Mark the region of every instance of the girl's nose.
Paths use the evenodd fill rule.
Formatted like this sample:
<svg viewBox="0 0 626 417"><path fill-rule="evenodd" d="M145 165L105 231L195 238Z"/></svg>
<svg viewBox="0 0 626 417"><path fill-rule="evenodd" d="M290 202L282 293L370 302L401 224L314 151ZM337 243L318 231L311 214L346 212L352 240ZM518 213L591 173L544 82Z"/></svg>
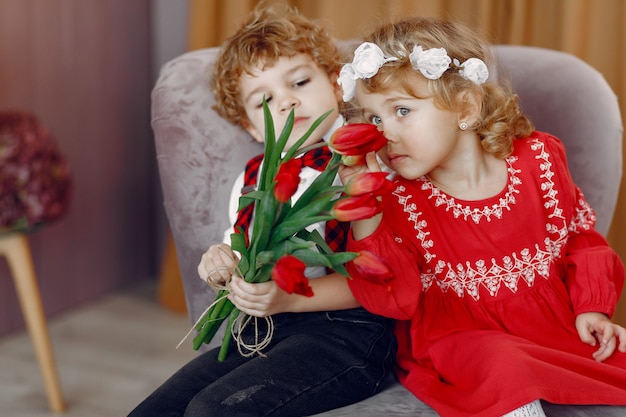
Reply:
<svg viewBox="0 0 626 417"><path fill-rule="evenodd" d="M383 134L389 143L396 143L398 142L397 138L392 129L383 129L381 125L379 128L379 131L380 129L383 133Z"/></svg>

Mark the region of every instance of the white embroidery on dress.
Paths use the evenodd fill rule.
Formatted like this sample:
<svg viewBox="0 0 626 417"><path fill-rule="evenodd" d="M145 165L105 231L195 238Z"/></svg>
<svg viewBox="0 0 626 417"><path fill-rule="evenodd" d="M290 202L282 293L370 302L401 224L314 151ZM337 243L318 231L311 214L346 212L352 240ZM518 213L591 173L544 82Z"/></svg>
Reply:
<svg viewBox="0 0 626 417"><path fill-rule="evenodd" d="M595 211L590 207L588 203L583 197L578 200L578 205L575 209L575 214L571 222L569 227L569 231L573 232L577 232L581 230L590 230L595 224L597 219Z"/></svg>
<svg viewBox="0 0 626 417"><path fill-rule="evenodd" d="M431 233L424 230L427 224L425 220L419 220L419 216L423 213L415 211L417 207L414 203L409 203L409 201L412 197L412 195L403 196L401 193L405 192L406 188L400 184L392 194L398 197L398 201L404 208L404 212L408 214L408 220L413 223L414 229L418 232L416 236L421 243L421 245L424 250L424 256L427 262L429 262L437 256L428 250L433 247L433 241L428 238Z"/></svg>
<svg viewBox="0 0 626 417"><path fill-rule="evenodd" d="M512 165L518 159L514 155L506 159L508 174L508 183L507 190L504 197L500 198L498 203L494 204L490 207L486 206L481 209L475 208L473 209L466 205L462 205L456 202L455 198L444 193L424 176L419 179L422 183L421 190L431 190L431 195L427 198L435 200L435 206L445 206L446 211L452 211L455 218L462 216L466 220L470 217L477 225L483 218L491 222L491 217L502 218L503 213L503 209L510 210L510 205L517 203L514 195L520 193L515 187L522 183L517 175L520 171L515 169Z"/></svg>
<svg viewBox="0 0 626 417"><path fill-rule="evenodd" d="M545 144L537 139L530 142L531 149L537 152L536 157L540 162L544 208L550 211L546 228L548 234L543 243L544 248L537 244L532 248L525 248L500 259L478 260L472 265L469 261L464 264L453 265L440 259L436 260L436 254L432 253L433 241L429 236L426 220L420 218L422 212L417 211L417 205L411 202L412 195L402 195L407 190L401 185L394 192L417 233L417 239L423 249L427 267L421 274L422 289L427 292L435 282L444 293L450 290L460 297L469 296L476 301L480 299L480 287L484 288L492 296L497 296L502 285L515 294L520 278L529 286L533 286L537 277L548 279L551 261L561 256L561 251L568 238L568 228L559 205L558 192L552 179L554 175L549 155L545 150ZM506 197L496 206L486 207L479 211L464 208L454 202L454 198L443 195L427 181L421 186L423 190L432 189L431 197L436 198L436 207L445 204L446 211L452 210L457 219L460 215L477 223L483 218L491 222L491 216L501 217L503 209L510 210L509 205L515 203L515 195L520 192L514 187L522 182L516 175L521 171L514 169L512 165L517 159L511 157L506 160L509 165L509 186ZM575 216L570 225L570 229L590 227L590 219L596 216L582 198Z"/></svg>

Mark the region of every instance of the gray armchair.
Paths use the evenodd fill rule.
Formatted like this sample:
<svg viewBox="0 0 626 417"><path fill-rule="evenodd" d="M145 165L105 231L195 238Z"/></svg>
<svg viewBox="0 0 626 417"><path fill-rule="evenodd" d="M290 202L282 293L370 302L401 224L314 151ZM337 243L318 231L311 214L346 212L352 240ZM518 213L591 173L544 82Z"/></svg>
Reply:
<svg viewBox="0 0 626 417"><path fill-rule="evenodd" d="M198 278L196 268L202 253L212 244L221 241L224 230L228 227L227 202L232 184L248 159L262 152L262 147L251 139L246 132L220 118L211 108L214 100L206 82L207 69L214 63L217 47L186 53L164 65L152 93L152 120L165 208L176 246L190 319L194 322L214 297L207 285ZM511 79L513 87L520 96L522 107L535 123L537 128L554 134L565 143L572 175L598 214L597 228L602 234L607 234L615 208L622 172L622 146L623 130L617 98L600 73L572 55L540 48L520 46L496 46L497 74ZM438 416L435 412L417 399L393 379L385 391L362 402L322 414L326 416ZM626 407L579 406L575 407L547 404L544 409L549 416L611 417L626 416ZM220 344L219 334L211 345Z"/></svg>

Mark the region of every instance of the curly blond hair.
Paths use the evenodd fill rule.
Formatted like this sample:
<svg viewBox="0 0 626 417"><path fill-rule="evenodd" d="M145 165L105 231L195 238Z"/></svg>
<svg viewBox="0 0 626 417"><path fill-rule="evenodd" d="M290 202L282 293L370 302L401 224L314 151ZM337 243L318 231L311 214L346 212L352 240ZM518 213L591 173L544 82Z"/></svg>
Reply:
<svg viewBox="0 0 626 417"><path fill-rule="evenodd" d="M451 58L463 62L472 57L481 59L490 67L493 59L487 42L476 32L457 22L430 18L414 17L382 25L363 40L377 44L386 56L399 58L395 61L386 63L373 78L359 81L366 91L384 91L400 88L417 97L413 87L413 81L418 73L412 67L408 57L414 45L419 45L426 49L443 47ZM486 151L500 158L510 155L515 137L528 137L534 128L529 119L521 112L518 96L512 92L509 84L501 80L497 83L491 81L478 85L462 77L458 71L448 70L438 80L427 80L429 92L437 106L443 109L453 111L462 111L467 104L462 98L462 92L476 93L480 97L481 111L475 129L481 139L481 144Z"/></svg>
<svg viewBox="0 0 626 417"><path fill-rule="evenodd" d="M340 67L339 53L335 41L323 27L306 18L294 8L284 4L266 6L262 4L254 9L248 18L236 32L223 43L210 79L210 85L216 100L214 108L219 115L236 124L244 125L248 122L240 96L240 79L243 74L249 73L260 65L264 67L271 67L281 57L289 57L299 54L307 54L327 75L338 74Z"/></svg>

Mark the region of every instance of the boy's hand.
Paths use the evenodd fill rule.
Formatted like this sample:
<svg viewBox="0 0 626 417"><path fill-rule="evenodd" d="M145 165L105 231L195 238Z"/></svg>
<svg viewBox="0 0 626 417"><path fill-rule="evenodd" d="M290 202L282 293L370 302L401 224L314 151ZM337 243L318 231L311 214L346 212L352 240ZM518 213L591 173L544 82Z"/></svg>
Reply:
<svg viewBox="0 0 626 417"><path fill-rule="evenodd" d="M259 317L266 317L275 314L288 311L289 302L290 298L299 296L289 294L279 288L273 280L261 283L249 283L237 276L233 276L229 286L230 293L228 297L231 302L241 311L252 316Z"/></svg>
<svg viewBox="0 0 626 417"><path fill-rule="evenodd" d="M203 254L200 262L197 268L200 278L206 282L210 286L215 289L222 289L231 278L238 262L236 255L232 250L229 245L221 243L213 245Z"/></svg>
<svg viewBox="0 0 626 417"><path fill-rule="evenodd" d="M595 347L597 342L601 343L599 349L593 353L593 358L597 361L602 362L612 355L617 346L620 352L626 352L626 328L614 323L604 314L595 312L589 312L577 315L575 324L580 338L583 342Z"/></svg>

